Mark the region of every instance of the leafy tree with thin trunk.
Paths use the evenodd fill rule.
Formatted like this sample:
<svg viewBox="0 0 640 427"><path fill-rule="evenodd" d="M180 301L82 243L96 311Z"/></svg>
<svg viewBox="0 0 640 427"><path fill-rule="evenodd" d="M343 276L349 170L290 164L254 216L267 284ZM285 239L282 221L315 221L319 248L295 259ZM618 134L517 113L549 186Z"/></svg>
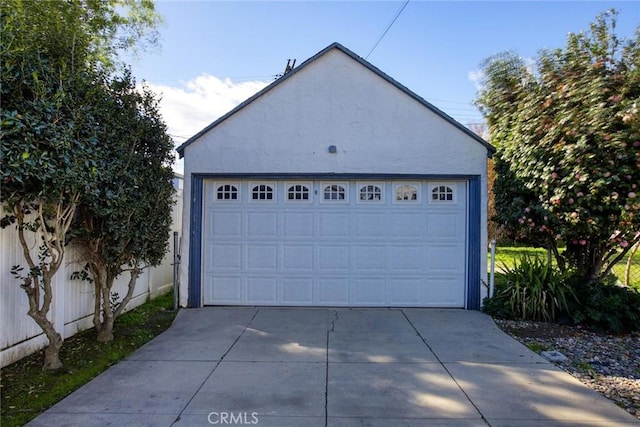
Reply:
<svg viewBox="0 0 640 427"><path fill-rule="evenodd" d="M611 11L598 17L588 32L569 34L565 48L541 52L536 64L529 64L513 53L504 53L488 59L483 65L485 81L476 101L488 121L492 143L498 147L495 166L497 177L495 188L497 217L512 237L549 248L555 255L561 268L570 268L583 283L593 283L602 280L640 239L640 57L640 26L628 40L620 40L615 32L616 13ZM557 248L561 245L567 246L562 254Z"/></svg>
<svg viewBox="0 0 640 427"><path fill-rule="evenodd" d="M103 116L98 137L102 147L95 159L99 166L99 184L95 190L84 194L75 225L75 241L79 243L86 261L85 269L75 275L93 283L95 290L95 299L93 321L98 341L112 341L114 321L123 311L133 296L137 279L144 268L160 264L168 248L168 239L171 227L174 189L172 182L174 174L171 166L174 160L173 143L159 114L156 99L150 91L144 88L139 90L129 72L125 72L122 77L114 78L104 86L106 90L99 106ZM113 291L115 279L125 273L129 274L127 293L122 297Z"/></svg>
<svg viewBox="0 0 640 427"><path fill-rule="evenodd" d="M64 340L49 317L56 274L63 262L73 220L83 195L96 187L98 174L93 154L99 149L97 113L94 108L95 83L102 71L112 69L116 62L119 51L146 39L146 29L155 26L158 22L151 2L145 0L105 1L96 0L46 1L3 0L0 4L0 96L3 104L0 116L1 201L7 212L0 225L16 227L26 266L13 266L12 272L26 293L29 305L28 313L48 337L49 343L45 351L44 369L53 370L63 367L59 355Z"/></svg>

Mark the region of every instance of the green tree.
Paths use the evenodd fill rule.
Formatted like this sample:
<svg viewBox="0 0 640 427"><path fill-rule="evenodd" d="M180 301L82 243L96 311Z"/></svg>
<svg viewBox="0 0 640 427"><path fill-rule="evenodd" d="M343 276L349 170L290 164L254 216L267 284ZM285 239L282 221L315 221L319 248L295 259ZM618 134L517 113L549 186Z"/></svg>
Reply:
<svg viewBox="0 0 640 427"><path fill-rule="evenodd" d="M568 35L566 48L541 52L535 65L529 65L512 53L504 53L488 59L483 65L485 81L476 101L488 121L492 143L498 147L496 166L497 178L495 190L497 217L511 236L551 249L555 254L561 268L570 267L587 283L598 281L610 273L611 269L640 238L640 201L638 197L640 178L640 26L629 40L620 40L615 32L616 13L611 11L598 17L588 32ZM559 243L567 246L562 255L557 249Z"/></svg>
<svg viewBox="0 0 640 427"><path fill-rule="evenodd" d="M102 148L96 158L100 172L96 189L83 195L76 223L75 239L80 245L86 258L86 267L78 275L92 282L95 289L95 298L93 322L99 342L113 340L113 327L115 319L121 314L133 296L137 278L146 266L160 264L166 252L172 219L173 190L173 142L166 132L166 127L160 117L154 95L147 89L138 90L128 71L123 77L112 79L101 101L102 119L98 138ZM112 291L115 279L125 272L129 273L127 292L122 298Z"/></svg>
<svg viewBox="0 0 640 427"><path fill-rule="evenodd" d="M120 49L133 45L144 37L145 29L157 23L151 2L130 0L122 1L80 0L39 2L35 1L5 0L0 3L1 109L0 157L2 162L0 202L6 205L7 214L2 220L3 227L12 224L16 226L27 269L15 265L12 270L29 299L29 314L42 329L50 342L45 350L44 369L56 369L63 366L58 355L64 341L48 317L52 302L54 277L62 264L72 222L83 194L97 185L97 166L93 154L99 147L97 113L93 107L96 81L100 81L101 69L108 70L114 69ZM30 250L30 242L40 240L36 255Z"/></svg>

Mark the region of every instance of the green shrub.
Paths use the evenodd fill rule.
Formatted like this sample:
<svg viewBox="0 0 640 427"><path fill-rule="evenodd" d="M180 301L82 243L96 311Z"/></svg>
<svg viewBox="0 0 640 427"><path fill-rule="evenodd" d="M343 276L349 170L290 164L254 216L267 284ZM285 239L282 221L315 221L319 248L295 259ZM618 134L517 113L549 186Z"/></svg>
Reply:
<svg viewBox="0 0 640 427"><path fill-rule="evenodd" d="M571 288L567 284L565 278L557 269L542 259L526 255L519 258L512 267L502 265L503 277L496 286L494 297L484 301L484 311L494 316L522 320L533 320L552 321L557 319L561 312L569 312L569 302L576 298Z"/></svg>
<svg viewBox="0 0 640 427"><path fill-rule="evenodd" d="M572 304L571 311L571 316L574 322L589 328L617 333L622 333L640 330L640 292L635 289L617 285L615 276L611 276L608 280L587 285L579 284L575 286L578 301Z"/></svg>

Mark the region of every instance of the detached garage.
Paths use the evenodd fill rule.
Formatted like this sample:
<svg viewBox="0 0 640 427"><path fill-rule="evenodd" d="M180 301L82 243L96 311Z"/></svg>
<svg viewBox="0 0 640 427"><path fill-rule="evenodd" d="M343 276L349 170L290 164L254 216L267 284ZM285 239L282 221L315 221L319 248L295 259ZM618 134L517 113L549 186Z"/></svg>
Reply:
<svg viewBox="0 0 640 427"><path fill-rule="evenodd" d="M480 306L481 281L486 275L486 160L495 150L481 138L340 44L334 43L294 69L185 142L177 151L185 160L185 176L180 305L192 307L207 305L454 307L476 309Z"/></svg>

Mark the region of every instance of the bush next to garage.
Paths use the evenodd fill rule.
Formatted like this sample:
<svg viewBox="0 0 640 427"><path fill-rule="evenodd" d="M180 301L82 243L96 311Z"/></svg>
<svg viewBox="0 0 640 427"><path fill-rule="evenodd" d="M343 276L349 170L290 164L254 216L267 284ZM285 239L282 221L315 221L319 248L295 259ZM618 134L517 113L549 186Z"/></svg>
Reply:
<svg viewBox="0 0 640 427"><path fill-rule="evenodd" d="M511 264L502 263L496 276L495 292L493 298L484 298L483 311L497 318L517 320L532 320L559 321L571 323L595 330L616 333L626 333L640 330L640 290L620 285L618 278L614 274L601 281L588 283L570 274L562 274L558 269L543 258L525 252Z"/></svg>
<svg viewBox="0 0 640 427"><path fill-rule="evenodd" d="M575 295L567 280L567 275L563 274L555 267L548 262L539 258L525 255L515 262L514 267L502 266L502 273L493 298L485 300L484 310L490 314L500 317L524 320L535 320L552 321L557 320L560 316L569 312L569 304L575 300Z"/></svg>
<svg viewBox="0 0 640 427"><path fill-rule="evenodd" d="M593 329L621 333L625 333L640 330L640 291L633 288L618 285L616 277L612 275L600 282L588 284L577 284L572 287L576 290L577 298L570 306L571 317L574 322Z"/></svg>

